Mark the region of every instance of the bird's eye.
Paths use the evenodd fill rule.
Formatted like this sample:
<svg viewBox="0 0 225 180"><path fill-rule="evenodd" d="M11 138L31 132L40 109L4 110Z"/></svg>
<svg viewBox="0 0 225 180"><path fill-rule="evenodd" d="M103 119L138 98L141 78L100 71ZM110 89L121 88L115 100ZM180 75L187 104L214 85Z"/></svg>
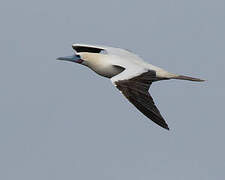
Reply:
<svg viewBox="0 0 225 180"><path fill-rule="evenodd" d="M81 56L77 54L74 54L79 58L81 58Z"/></svg>

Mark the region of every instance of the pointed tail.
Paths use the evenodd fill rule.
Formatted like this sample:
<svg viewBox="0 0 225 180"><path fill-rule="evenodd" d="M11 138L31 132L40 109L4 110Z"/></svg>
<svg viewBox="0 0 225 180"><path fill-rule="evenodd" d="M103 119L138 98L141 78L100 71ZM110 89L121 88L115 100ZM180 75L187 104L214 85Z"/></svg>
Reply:
<svg viewBox="0 0 225 180"><path fill-rule="evenodd" d="M177 79L182 80L186 80L200 82L206 81L198 78L189 77L189 76L178 75L171 78L172 79Z"/></svg>

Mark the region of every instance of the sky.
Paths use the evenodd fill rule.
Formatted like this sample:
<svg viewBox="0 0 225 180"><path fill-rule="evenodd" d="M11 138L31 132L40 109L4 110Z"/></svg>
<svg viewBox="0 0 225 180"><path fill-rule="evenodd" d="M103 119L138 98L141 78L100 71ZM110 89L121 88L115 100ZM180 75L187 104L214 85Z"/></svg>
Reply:
<svg viewBox="0 0 225 180"><path fill-rule="evenodd" d="M1 0L0 5L0 153L0 179L9 180L48 180L75 179L122 180L126 179L133 180L161 179L197 180L202 179L207 180L224 178L225 158L225 121L224 114L225 86L224 82L225 62L225 0L151 0L141 1L115 0L111 1L101 0L77 0L55 1L48 0L30 1L26 0L16 1ZM135 109L106 78L101 77L85 67L74 63L56 61L56 57L73 54L71 46L74 43L80 43L99 44L124 48L128 49L138 54L146 61L152 64L163 68L170 72L206 79L204 83L174 80L154 83L150 89L157 106L166 120L171 130L167 131L159 127Z"/></svg>

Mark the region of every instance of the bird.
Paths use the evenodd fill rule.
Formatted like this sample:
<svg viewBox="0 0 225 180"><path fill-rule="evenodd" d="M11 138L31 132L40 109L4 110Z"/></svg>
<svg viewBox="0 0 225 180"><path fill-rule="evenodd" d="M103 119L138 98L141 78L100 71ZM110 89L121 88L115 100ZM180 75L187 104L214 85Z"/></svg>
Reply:
<svg viewBox="0 0 225 180"><path fill-rule="evenodd" d="M162 116L160 112L156 106L150 93L149 94L149 89L153 82L164 80L174 79L201 82L205 80L197 78L182 75L171 73L161 68L148 63L144 61L141 57L134 53L126 49L118 48L114 47L104 46L85 44L73 44L72 47L75 52L72 56L58 57L57 60L69 61L80 64L86 66L101 76L105 77L110 79L112 83L134 106L148 118L158 125L165 129L169 130L168 125Z"/></svg>

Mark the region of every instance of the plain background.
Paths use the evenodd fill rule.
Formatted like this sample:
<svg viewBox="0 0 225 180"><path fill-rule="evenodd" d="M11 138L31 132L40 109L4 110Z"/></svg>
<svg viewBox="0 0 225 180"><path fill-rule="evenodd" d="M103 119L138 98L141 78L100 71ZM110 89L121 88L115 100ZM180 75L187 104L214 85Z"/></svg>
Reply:
<svg viewBox="0 0 225 180"><path fill-rule="evenodd" d="M225 87L224 83L225 61L225 0L175 0L125 1L117 0L87 1L83 0L53 1L48 0L30 1L26 0L16 1L7 1L1 0L0 5L0 137L0 180L59 180L63 179L134 180L160 179L199 180L223 179L225 175L225 122L224 113ZM138 54L148 62L161 67L171 72L207 79L207 82L201 83L174 80L154 83L151 89L151 93L158 107L172 130L167 131L151 122L131 105L108 80L97 75L87 68L76 64L56 61L56 57L73 54L72 43L80 43L101 44L129 49Z"/></svg>

